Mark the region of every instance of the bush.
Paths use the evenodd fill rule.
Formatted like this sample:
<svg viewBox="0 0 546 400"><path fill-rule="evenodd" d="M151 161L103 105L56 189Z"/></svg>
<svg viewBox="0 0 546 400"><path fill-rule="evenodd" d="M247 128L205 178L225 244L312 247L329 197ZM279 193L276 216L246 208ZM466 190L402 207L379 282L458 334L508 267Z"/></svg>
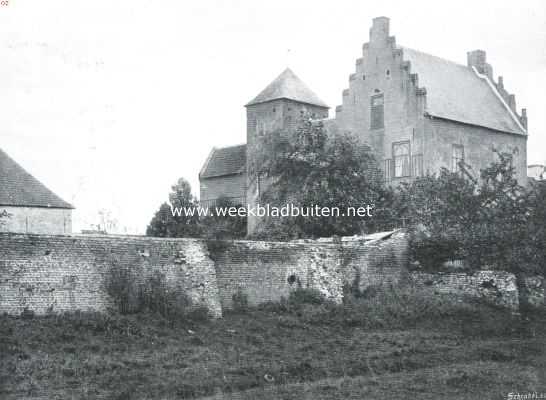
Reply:
<svg viewBox="0 0 546 400"><path fill-rule="evenodd" d="M151 276L143 280L139 280L135 272L127 268L120 268L112 267L106 285L107 291L114 301L119 314L149 313L156 314L171 321L182 320L202 321L209 318L209 310L204 306L194 306L186 293L168 287L165 281L165 276L157 271Z"/></svg>
<svg viewBox="0 0 546 400"><path fill-rule="evenodd" d="M140 311L139 296L140 289L137 281L136 274L128 268L124 267L120 267L114 263L109 270L106 280L106 290L107 292L113 300L117 311L122 314L131 314Z"/></svg>
<svg viewBox="0 0 546 400"><path fill-rule="evenodd" d="M246 312L247 312L249 308L248 301L248 297L246 293L244 293L240 288L232 297L232 301L233 311L241 313Z"/></svg>
<svg viewBox="0 0 546 400"><path fill-rule="evenodd" d="M367 329L401 329L415 326L420 323L433 323L438 320L451 319L455 321L474 321L471 330L475 333L483 329L479 321L485 321L487 325L491 320L497 318L500 312L503 316L502 320L506 321L508 311L495 309L491 306L474 300L466 300L458 303L443 295L432 295L412 286L398 287L387 285L381 285L371 286L354 294L350 284L345 287L343 304L336 304L326 299L314 289L299 289L292 293L289 298L276 303L270 303L259 306L262 310L281 314L285 313L295 315L301 323L351 327L358 326Z"/></svg>
<svg viewBox="0 0 546 400"><path fill-rule="evenodd" d="M312 304L316 305L325 304L326 300L325 296L319 291L315 289L307 288L297 288L296 290L290 293L288 300L289 305L293 306L297 306L305 304Z"/></svg>

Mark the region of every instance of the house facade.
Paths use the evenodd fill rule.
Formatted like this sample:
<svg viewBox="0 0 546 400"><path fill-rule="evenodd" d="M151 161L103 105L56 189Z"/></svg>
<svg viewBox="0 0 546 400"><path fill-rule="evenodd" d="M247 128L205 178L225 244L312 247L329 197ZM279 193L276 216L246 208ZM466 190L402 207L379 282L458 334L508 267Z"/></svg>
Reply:
<svg viewBox="0 0 546 400"><path fill-rule="evenodd" d="M72 211L74 207L63 200L26 171L16 162L0 149L0 232L43 234L72 234Z"/></svg>
<svg viewBox="0 0 546 400"><path fill-rule="evenodd" d="M460 159L471 167L477 178L480 170L497 159L494 150L512 153L518 181L524 184L526 180L527 115L525 108L518 114L514 95L506 91L502 76L495 81L492 67L486 61L486 53L480 49L467 53L467 66L398 45L394 36L390 36L388 18L380 17L373 20L369 41L363 45L361 58L356 59L355 72L349 76L349 87L343 91L342 105L337 107L335 118L328 124L331 130L351 132L371 146L384 171L386 183L395 185L402 181L437 172L443 167L456 172Z"/></svg>
<svg viewBox="0 0 546 400"><path fill-rule="evenodd" d="M254 172L257 138L278 129L293 129L303 114L322 121L330 134L351 133L371 148L383 172L386 184L393 186L405 181L410 181L428 173L437 173L442 167L457 172L463 160L475 177L479 177L479 171L497 159L495 151L511 153L519 183L527 183L527 114L525 108L518 112L514 95L508 92L501 76L494 80L492 66L488 64L484 50L468 51L466 66L399 45L390 33L388 17L378 17L373 20L368 42L363 45L361 57L356 59L354 72L349 76L348 86L342 93L342 104L336 107L334 118L328 120L328 106L288 68L246 105L247 115L247 142L245 150L240 145L236 151L240 155L236 164L237 176L231 167L222 167L225 154L226 149L213 150L200 174L201 198L209 201L220 191L223 196L236 198L246 193L237 203L253 205L257 202L264 185ZM215 177L204 173L213 164ZM249 232L253 231L256 221L249 219ZM244 151L246 167L242 167Z"/></svg>

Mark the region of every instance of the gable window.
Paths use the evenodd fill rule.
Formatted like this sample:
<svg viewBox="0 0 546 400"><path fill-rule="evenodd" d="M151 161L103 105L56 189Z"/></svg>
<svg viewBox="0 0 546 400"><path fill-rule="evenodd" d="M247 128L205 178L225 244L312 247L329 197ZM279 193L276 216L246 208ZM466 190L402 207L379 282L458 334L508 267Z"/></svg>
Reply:
<svg viewBox="0 0 546 400"><path fill-rule="evenodd" d="M264 122L257 122L257 133L260 137L261 136L265 135L266 131L266 123Z"/></svg>
<svg viewBox="0 0 546 400"><path fill-rule="evenodd" d="M404 142L399 142L393 143L393 153L394 173L394 177L403 177L410 176L410 144L409 140Z"/></svg>
<svg viewBox="0 0 546 400"><path fill-rule="evenodd" d="M462 145L458 145L454 144L452 147L452 172L458 172L462 169L460 165L461 161L464 161L464 148Z"/></svg>
<svg viewBox="0 0 546 400"><path fill-rule="evenodd" d="M384 99L383 94L379 94L371 97L371 106L370 125L370 129L384 129Z"/></svg>

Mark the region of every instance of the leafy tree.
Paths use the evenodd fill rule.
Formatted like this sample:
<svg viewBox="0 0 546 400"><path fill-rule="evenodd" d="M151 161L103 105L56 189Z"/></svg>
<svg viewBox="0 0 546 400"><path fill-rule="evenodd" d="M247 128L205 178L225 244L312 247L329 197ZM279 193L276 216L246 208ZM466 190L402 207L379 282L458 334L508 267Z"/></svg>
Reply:
<svg viewBox="0 0 546 400"><path fill-rule="evenodd" d="M221 240L226 239L241 239L245 237L247 232L247 218L236 215L235 216L227 215L218 215L214 212L216 208L223 208L227 210L231 207L238 207L234 204L227 198L221 198L216 201L216 205L208 210L213 212L205 217L201 217L200 224L202 231L202 237L209 239L217 239Z"/></svg>
<svg viewBox="0 0 546 400"><path fill-rule="evenodd" d="M511 154L497 152L499 160L481 171L479 180L473 178L465 166L461 165L463 173L453 173L444 169L437 175L420 178L411 183L401 185L395 197L394 206L398 213L409 222L412 234L412 251L414 256L425 267L435 269L443 261L454 259L465 259L472 269L489 268L507 270L516 274L537 271L537 265L544 265L545 260L543 248L544 232L545 212L544 200L545 188L538 187L528 190L518 184L516 179Z"/></svg>
<svg viewBox="0 0 546 400"><path fill-rule="evenodd" d="M320 237L336 235L351 235L360 232L370 226L370 217L354 217L341 216L350 207L359 207L378 203L386 193L381 183L380 173L370 149L348 134L344 134L329 136L321 122L303 119L295 132L277 131L267 135L261 139L254 165L257 174L265 187L260 202L280 207L289 204L299 207L339 207L340 215L315 217L309 216L269 218L262 222L256 236L264 238L285 239L308 237Z"/></svg>
<svg viewBox="0 0 546 400"><path fill-rule="evenodd" d="M12 214L7 212L6 210L2 210L1 212L0 210L0 231L2 231L7 224L9 219L11 219L12 215Z"/></svg>
<svg viewBox="0 0 546 400"><path fill-rule="evenodd" d="M197 237L201 235L202 229L199 223L199 218L196 211L193 216L187 216L182 212L178 214L173 212L175 208L181 210L184 208L197 208L198 203L191 192L191 186L184 178L180 178L175 185L172 186L172 190L169 196L169 202L164 202L155 214L147 228L146 233L149 236L164 237Z"/></svg>

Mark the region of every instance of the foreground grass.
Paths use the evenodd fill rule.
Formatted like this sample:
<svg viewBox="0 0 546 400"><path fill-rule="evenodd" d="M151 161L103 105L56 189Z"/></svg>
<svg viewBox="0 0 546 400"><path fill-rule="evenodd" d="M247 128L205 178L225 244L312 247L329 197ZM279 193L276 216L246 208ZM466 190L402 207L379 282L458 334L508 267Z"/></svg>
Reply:
<svg viewBox="0 0 546 400"><path fill-rule="evenodd" d="M30 318L0 317L0 399L36 398L135 399L207 398L214 399L350 399L355 398L502 399L510 392L546 392L546 316L537 314L523 317L513 317L503 311L482 306L440 316L395 322L382 320L375 322L317 304L308 304L294 309L272 306L227 315L221 320L195 323L169 321L155 315L107 316L95 314L79 314Z"/></svg>

